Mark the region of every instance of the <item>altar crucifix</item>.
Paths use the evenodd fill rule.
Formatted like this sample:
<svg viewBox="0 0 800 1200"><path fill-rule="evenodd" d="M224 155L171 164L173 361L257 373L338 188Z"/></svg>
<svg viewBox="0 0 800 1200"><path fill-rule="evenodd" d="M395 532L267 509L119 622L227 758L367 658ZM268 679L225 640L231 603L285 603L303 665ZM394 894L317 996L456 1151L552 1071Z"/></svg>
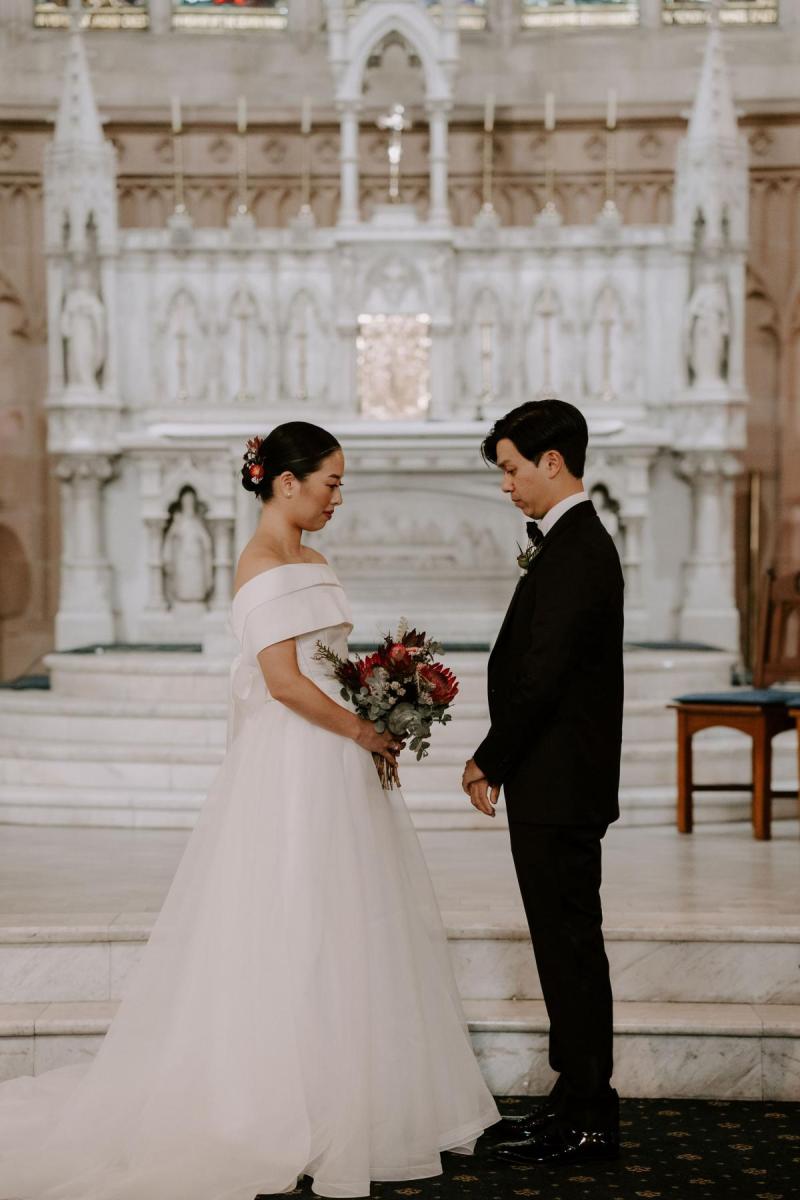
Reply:
<svg viewBox="0 0 800 1200"><path fill-rule="evenodd" d="M400 193L399 189L400 169L402 154L402 134L412 128L412 122L405 114L405 108L402 104L394 103L389 112L380 116L377 121L378 128L389 131L388 157L389 161L389 199L393 204L398 201Z"/></svg>

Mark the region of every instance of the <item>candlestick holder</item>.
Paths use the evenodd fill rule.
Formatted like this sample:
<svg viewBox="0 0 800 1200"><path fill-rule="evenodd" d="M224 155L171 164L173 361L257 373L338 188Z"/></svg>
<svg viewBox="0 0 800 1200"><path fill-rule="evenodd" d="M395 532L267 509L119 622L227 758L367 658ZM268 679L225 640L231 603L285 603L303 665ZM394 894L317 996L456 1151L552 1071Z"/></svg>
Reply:
<svg viewBox="0 0 800 1200"><path fill-rule="evenodd" d="M246 133L240 130L237 139L237 215L242 216L247 215L249 211L248 202L248 181L247 144Z"/></svg>
<svg viewBox="0 0 800 1200"><path fill-rule="evenodd" d="M185 201L184 176L184 161L182 131L173 129L172 139L173 143L173 161L174 167L173 190L173 213L180 216L187 213Z"/></svg>

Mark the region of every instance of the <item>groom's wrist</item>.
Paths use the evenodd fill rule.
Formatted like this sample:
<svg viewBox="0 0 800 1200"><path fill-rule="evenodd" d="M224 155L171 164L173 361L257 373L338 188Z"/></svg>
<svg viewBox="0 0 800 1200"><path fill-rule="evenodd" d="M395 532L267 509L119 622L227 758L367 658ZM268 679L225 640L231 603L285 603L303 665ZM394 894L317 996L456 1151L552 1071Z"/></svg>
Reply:
<svg viewBox="0 0 800 1200"><path fill-rule="evenodd" d="M498 786L502 783L501 774L495 765L488 761L484 752L481 746L472 757L472 761L485 778L494 786Z"/></svg>

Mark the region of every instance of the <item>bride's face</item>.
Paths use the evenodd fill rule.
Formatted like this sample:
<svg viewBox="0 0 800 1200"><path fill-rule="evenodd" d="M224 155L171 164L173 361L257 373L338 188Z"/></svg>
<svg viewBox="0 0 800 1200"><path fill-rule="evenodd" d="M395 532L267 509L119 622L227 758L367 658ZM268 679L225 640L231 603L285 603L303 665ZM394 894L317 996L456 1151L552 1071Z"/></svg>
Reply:
<svg viewBox="0 0 800 1200"><path fill-rule="evenodd" d="M343 502L341 486L345 468L344 453L338 448L323 460L318 469L301 481L296 480L294 486L296 490L294 494L293 514L300 527L309 532L322 530L333 517L335 509Z"/></svg>

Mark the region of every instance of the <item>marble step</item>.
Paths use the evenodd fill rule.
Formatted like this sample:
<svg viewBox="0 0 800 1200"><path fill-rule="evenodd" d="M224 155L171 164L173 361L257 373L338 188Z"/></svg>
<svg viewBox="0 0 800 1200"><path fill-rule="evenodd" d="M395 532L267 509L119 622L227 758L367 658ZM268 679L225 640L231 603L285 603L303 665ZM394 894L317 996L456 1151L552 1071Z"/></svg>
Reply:
<svg viewBox="0 0 800 1200"><path fill-rule="evenodd" d="M45 660L51 675L51 685L54 693L86 698L137 699L156 703L166 701L225 702L229 668L228 661L197 654L112 651L93 655L51 654ZM684 691L728 686L733 656L724 652L662 651L631 649L625 652L626 695L631 699L669 698ZM480 702L485 699L486 653L474 652L446 655L447 661L460 680L462 700Z"/></svg>
<svg viewBox="0 0 800 1200"><path fill-rule="evenodd" d="M28 785L18 787L0 786L0 824L105 827L152 829L192 829L205 797L205 791L108 788L64 788ZM470 830L486 832L508 827L502 799L493 822L475 811L460 791L451 788L448 792L406 792L406 799L415 827L420 830ZM619 827L674 826L676 804L674 786L620 789L621 812ZM750 822L750 797L741 793L715 793L701 798L696 805L695 822L698 826L716 823ZM797 818L797 802L791 798L774 802L773 815L776 820Z"/></svg>
<svg viewBox="0 0 800 1200"><path fill-rule="evenodd" d="M800 1086L800 1005L621 1003L615 1009L615 1083L623 1097L647 1097L796 1100ZM117 1007L114 1001L0 1005L0 1079L33 1074L88 1059L96 1053ZM547 1065L547 1020L542 1001L472 1000L464 1005L472 1039L484 1075L493 1093L500 1095L540 1094L548 1090L553 1078Z"/></svg>
<svg viewBox="0 0 800 1200"><path fill-rule="evenodd" d="M778 922L766 928L749 923L728 924L710 919L689 924L675 918L662 922L606 923L605 933L616 998L620 1001L687 1003L694 1002L800 1005L800 925ZM58 917L43 915L4 916L0 922L0 1004L115 1000L122 996L127 975L140 957L154 922L154 914L76 914ZM518 923L487 922L486 913L466 914L447 918L449 948L461 996L469 1000L515 1000L542 999L526 927Z"/></svg>
<svg viewBox="0 0 800 1200"><path fill-rule="evenodd" d="M117 744L112 742L44 741L3 736L0 740L0 785L18 787L32 784L70 788L114 788L206 791L223 756L223 747L203 745L161 745ZM448 728L435 743L429 757L420 762L407 753L401 761L401 778L410 797L415 791L452 792L456 786L465 757L464 746L450 743ZM628 788L673 785L676 778L676 753L672 742L628 742L623 745L621 785ZM744 734L732 734L698 742L697 782L730 782L748 779L752 746ZM796 779L796 735L788 732L774 741L774 775L777 780L792 782Z"/></svg>
<svg viewBox="0 0 800 1200"><path fill-rule="evenodd" d="M95 738L120 744L126 743L224 746L227 709L222 703L167 702L148 704L139 700L97 700L44 693L39 694L0 692L0 730L6 738L29 738L34 730L37 738L53 741L86 741ZM625 702L623 731L625 740L650 741L660 740L671 741L675 738L675 715L662 700L630 700ZM474 748L483 737L489 724L488 708L485 701L458 701L453 708L453 720L446 731L448 743Z"/></svg>
<svg viewBox="0 0 800 1200"><path fill-rule="evenodd" d="M507 828L507 819L504 802L501 796L494 819L487 818L468 805L462 792L406 792L406 800L417 830L472 830L484 831ZM676 791L674 785L620 788L620 816L617 828L674 827L676 818ZM750 823L752 804L749 793L720 791L695 798L695 825ZM792 797L773 800L773 821L796 821L798 814L798 801Z"/></svg>
<svg viewBox="0 0 800 1200"><path fill-rule="evenodd" d="M153 829L192 829L206 795L206 790L138 788L42 786L34 784L11 786L0 784L0 824L111 827Z"/></svg>
<svg viewBox="0 0 800 1200"><path fill-rule="evenodd" d="M737 1099L793 1101L800 1097L800 1005L695 1004L623 1002L615 1005L614 1082L622 1097ZM548 1065L547 1019L542 1001L481 1001L469 1001L465 1006L473 1044L486 1081L495 1095L539 1095L548 1091L554 1079Z"/></svg>

